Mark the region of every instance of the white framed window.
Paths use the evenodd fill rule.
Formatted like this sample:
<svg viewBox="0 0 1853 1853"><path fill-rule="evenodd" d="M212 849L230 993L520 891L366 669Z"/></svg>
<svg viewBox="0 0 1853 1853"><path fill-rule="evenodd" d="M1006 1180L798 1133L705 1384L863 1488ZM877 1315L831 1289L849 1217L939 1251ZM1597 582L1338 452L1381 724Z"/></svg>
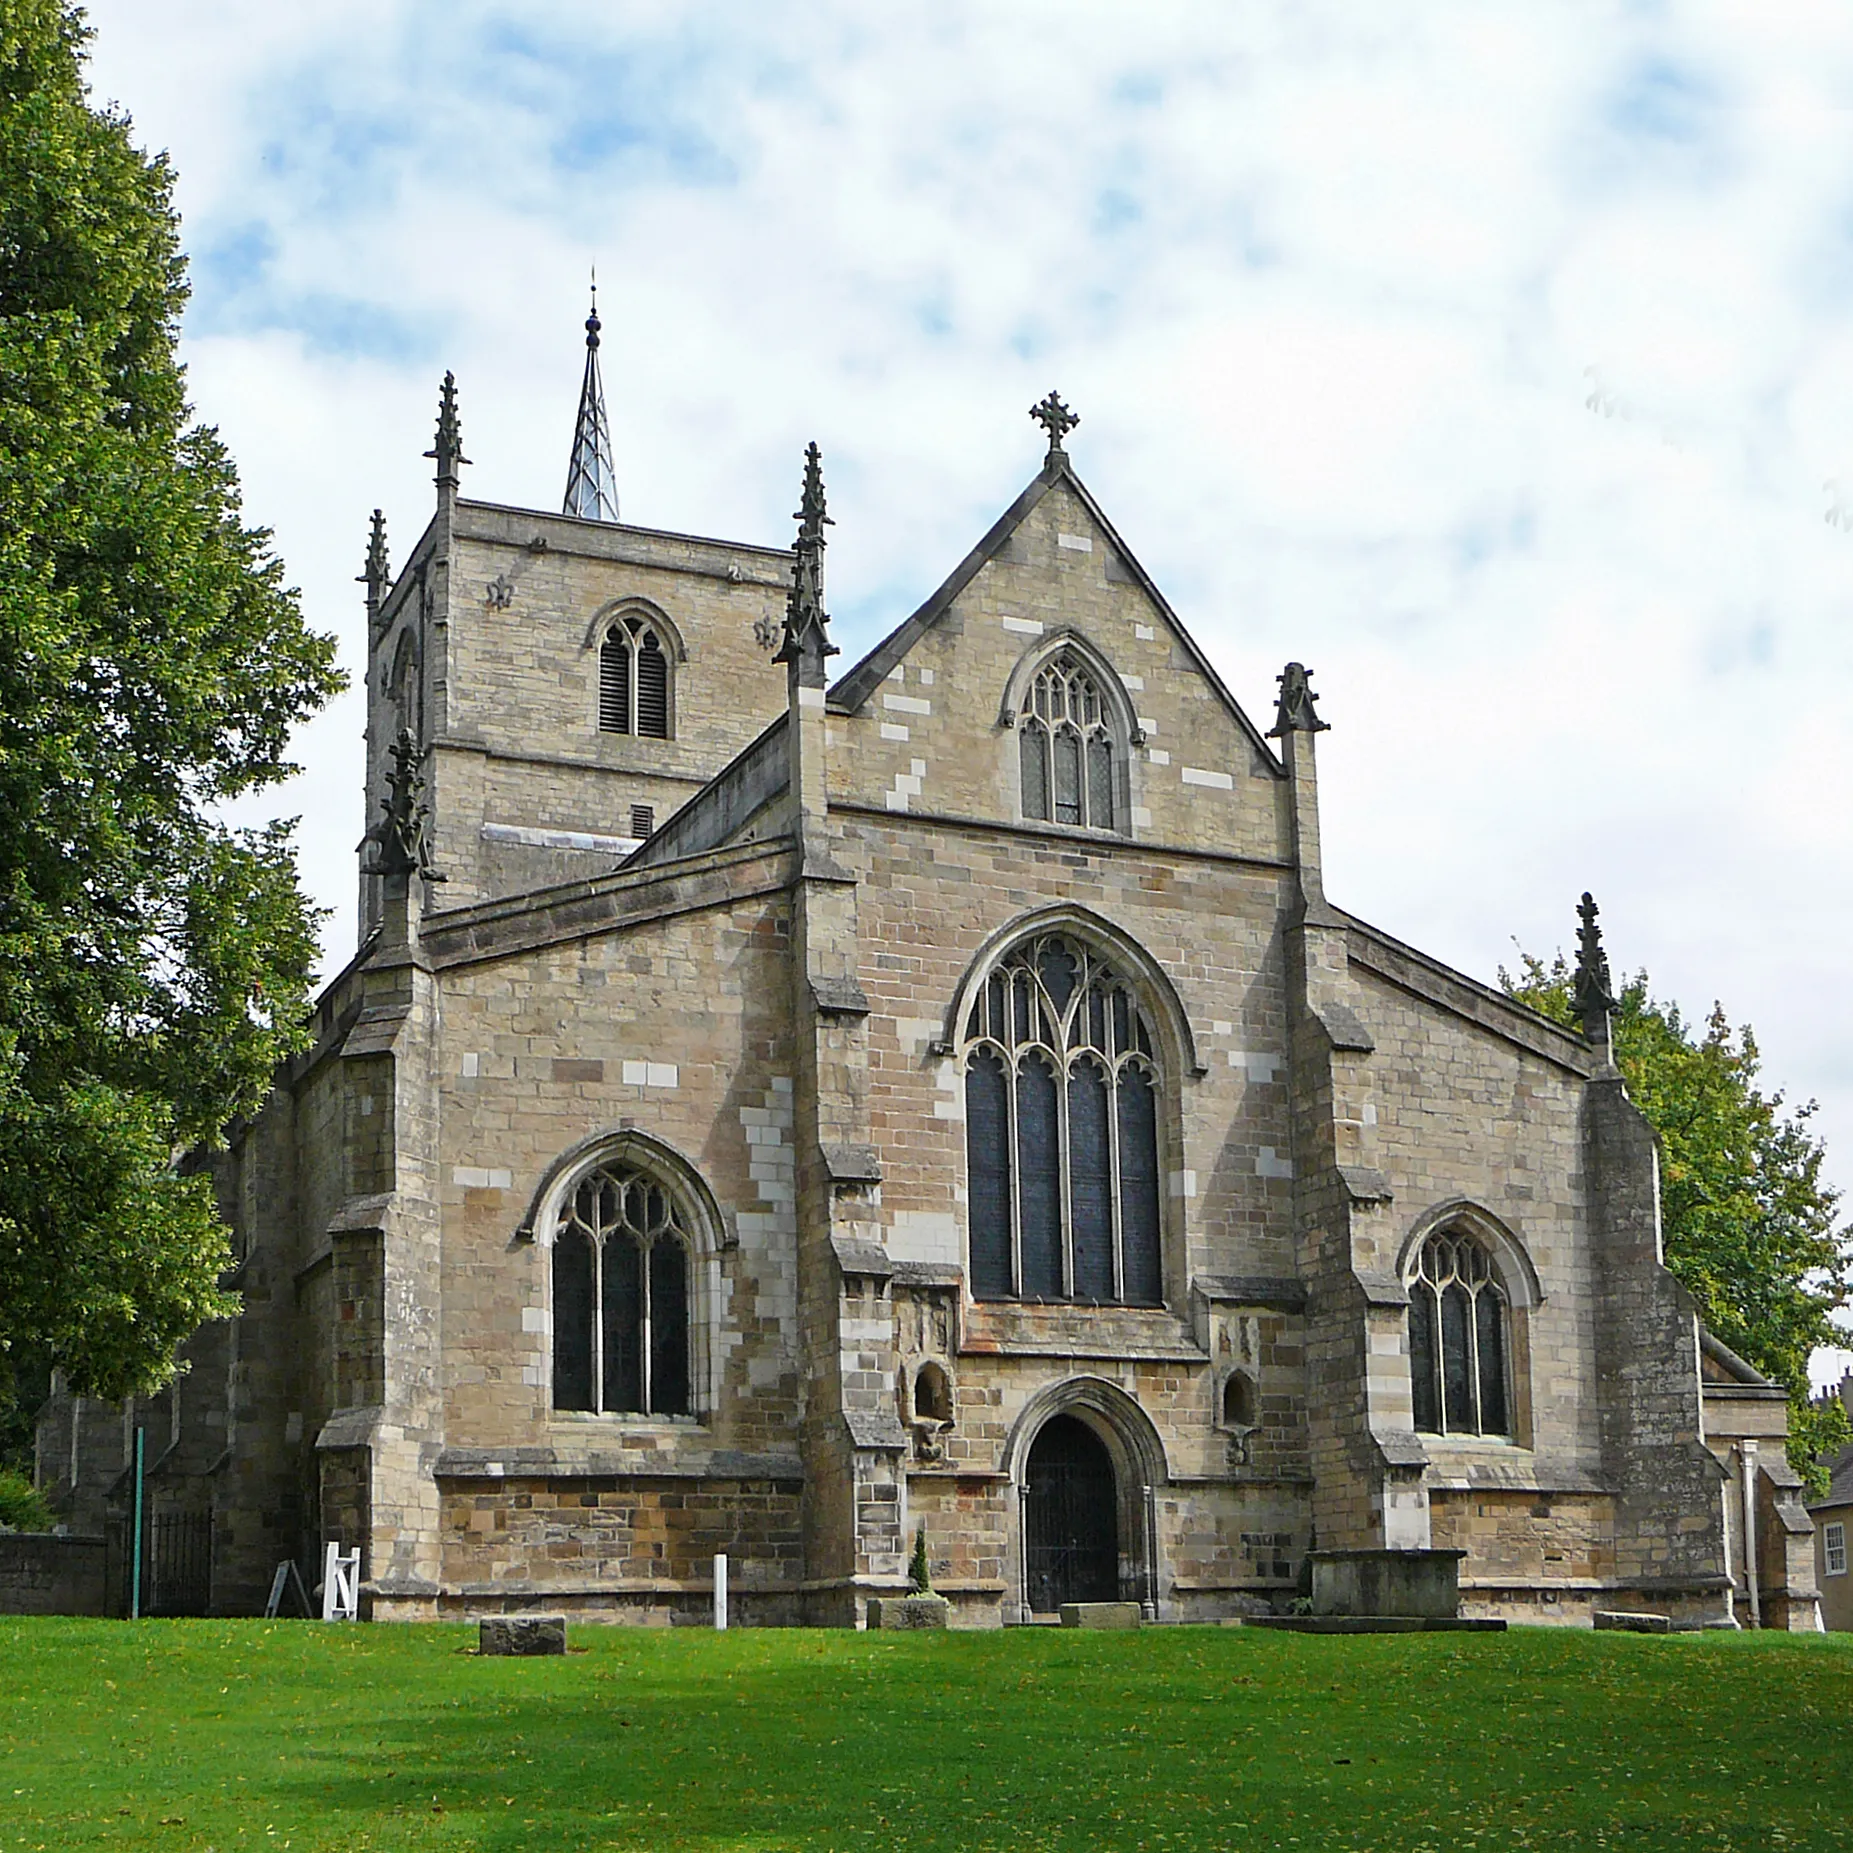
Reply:
<svg viewBox="0 0 1853 1853"><path fill-rule="evenodd" d="M1843 1522L1831 1522L1823 1527L1823 1544L1826 1575L1838 1576L1847 1574L1846 1530Z"/></svg>

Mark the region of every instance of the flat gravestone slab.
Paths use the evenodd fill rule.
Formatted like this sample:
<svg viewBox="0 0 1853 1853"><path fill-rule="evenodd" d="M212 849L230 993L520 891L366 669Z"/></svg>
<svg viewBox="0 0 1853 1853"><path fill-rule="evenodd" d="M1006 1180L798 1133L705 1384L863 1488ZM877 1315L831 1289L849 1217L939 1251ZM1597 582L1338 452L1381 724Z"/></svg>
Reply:
<svg viewBox="0 0 1853 1853"><path fill-rule="evenodd" d="M1594 1625L1597 1630L1609 1630L1659 1634L1669 1633L1671 1629L1670 1616L1652 1613L1597 1610L1594 1616Z"/></svg>
<svg viewBox="0 0 1853 1853"><path fill-rule="evenodd" d="M566 1652L566 1621L564 1616L512 1616L483 1619L479 1622L479 1654L501 1656L562 1655Z"/></svg>
<svg viewBox="0 0 1853 1853"><path fill-rule="evenodd" d="M1141 1626L1142 1616L1141 1605L1135 1602L1064 1603L1059 1610L1061 1625L1065 1627L1103 1629L1135 1629Z"/></svg>
<svg viewBox="0 0 1853 1853"><path fill-rule="evenodd" d="M867 1605L867 1627L872 1630L907 1629L945 1629L949 1627L950 1603L945 1597L929 1593L898 1598L870 1598Z"/></svg>

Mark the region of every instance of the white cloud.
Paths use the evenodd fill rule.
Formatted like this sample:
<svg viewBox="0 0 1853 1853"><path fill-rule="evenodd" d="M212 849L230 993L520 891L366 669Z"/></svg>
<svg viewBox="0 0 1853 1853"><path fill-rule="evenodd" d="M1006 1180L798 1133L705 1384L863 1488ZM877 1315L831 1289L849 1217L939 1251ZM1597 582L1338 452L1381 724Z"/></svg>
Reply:
<svg viewBox="0 0 1853 1853"><path fill-rule="evenodd" d="M1715 993L1758 1027L1771 1080L1820 1099L1836 1174L1853 1179L1853 1027L1843 949L1853 908L1853 528L1852 397L1853 17L1811 5L1523 8L1038 4L881 15L847 4L719 10L561 3L539 29L524 8L400 0L291 9L100 0L96 83L175 156L196 270L194 394L240 458L253 515L273 525L314 618L359 649L356 572L369 508L386 506L401 555L430 505L424 462L436 375L457 368L476 494L551 505L563 483L585 265L598 258L624 512L649 524L782 539L802 441L825 444L833 495L832 593L851 655L925 595L1037 464L1023 409L1053 382L1083 411L1076 461L1249 707L1265 714L1282 660L1311 661L1334 731L1322 741L1329 883L1338 899L1471 971L1570 942L1576 894L1596 889L1617 960L1699 1011ZM350 699L304 736L307 867L350 945L358 709Z"/></svg>

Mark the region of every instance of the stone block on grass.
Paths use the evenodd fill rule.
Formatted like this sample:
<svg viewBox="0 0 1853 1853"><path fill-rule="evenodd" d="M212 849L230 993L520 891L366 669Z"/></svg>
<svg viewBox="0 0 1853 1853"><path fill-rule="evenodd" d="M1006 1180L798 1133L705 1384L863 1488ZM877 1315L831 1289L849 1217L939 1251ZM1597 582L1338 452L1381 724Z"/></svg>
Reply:
<svg viewBox="0 0 1853 1853"><path fill-rule="evenodd" d="M479 1623L479 1654L507 1656L558 1655L566 1653L566 1619L561 1616L512 1616L482 1619Z"/></svg>
<svg viewBox="0 0 1853 1853"><path fill-rule="evenodd" d="M1141 1626L1142 1618L1141 1606L1136 1602L1090 1602L1062 1604L1059 1611L1061 1625L1065 1627L1103 1629L1135 1629Z"/></svg>
<svg viewBox="0 0 1853 1853"><path fill-rule="evenodd" d="M902 1597L870 1598L867 1605L867 1627L872 1630L907 1629L945 1629L949 1627L950 1603L945 1597L930 1593Z"/></svg>
<svg viewBox="0 0 1853 1853"><path fill-rule="evenodd" d="M1671 1631L1671 1618L1662 1614L1639 1612L1597 1610L1594 1615L1594 1625L1597 1630L1610 1630L1640 1633L1665 1634Z"/></svg>

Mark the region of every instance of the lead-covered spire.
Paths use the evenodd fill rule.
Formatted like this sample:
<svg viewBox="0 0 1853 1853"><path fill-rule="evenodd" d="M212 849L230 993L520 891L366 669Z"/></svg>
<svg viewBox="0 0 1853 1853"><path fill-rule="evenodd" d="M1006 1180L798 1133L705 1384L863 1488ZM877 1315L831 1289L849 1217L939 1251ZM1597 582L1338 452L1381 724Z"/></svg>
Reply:
<svg viewBox="0 0 1853 1853"><path fill-rule="evenodd" d="M596 305L596 280L593 274L591 310L586 320L586 361L563 509L565 514L586 519L618 522L619 514L612 449L598 358L601 324Z"/></svg>

